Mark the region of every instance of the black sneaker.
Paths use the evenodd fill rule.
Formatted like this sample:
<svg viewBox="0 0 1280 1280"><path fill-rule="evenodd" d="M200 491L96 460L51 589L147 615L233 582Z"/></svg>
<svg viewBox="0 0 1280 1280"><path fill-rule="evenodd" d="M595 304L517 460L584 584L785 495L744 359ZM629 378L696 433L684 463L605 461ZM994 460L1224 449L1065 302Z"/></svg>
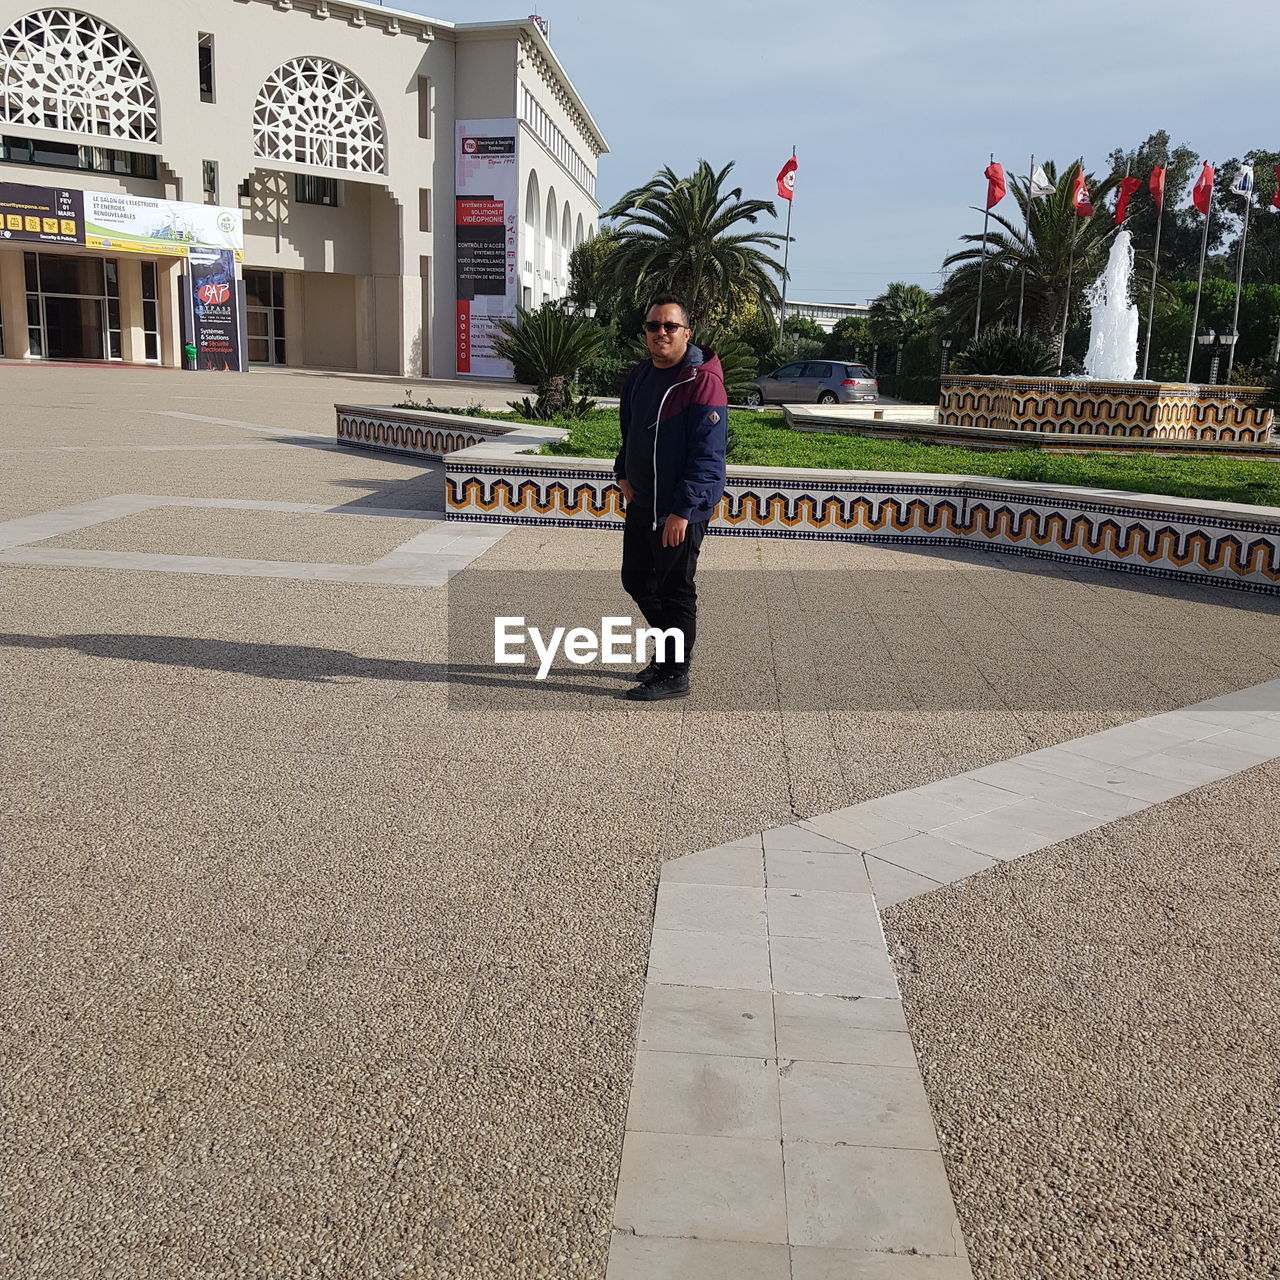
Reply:
<svg viewBox="0 0 1280 1280"><path fill-rule="evenodd" d="M646 683L637 685L624 694L627 699L637 701L656 701L689 697L690 688L687 673L664 674L660 673Z"/></svg>
<svg viewBox="0 0 1280 1280"><path fill-rule="evenodd" d="M635 681L642 683L647 683L658 675L660 671L660 665L657 659L653 659L642 669L631 674Z"/></svg>

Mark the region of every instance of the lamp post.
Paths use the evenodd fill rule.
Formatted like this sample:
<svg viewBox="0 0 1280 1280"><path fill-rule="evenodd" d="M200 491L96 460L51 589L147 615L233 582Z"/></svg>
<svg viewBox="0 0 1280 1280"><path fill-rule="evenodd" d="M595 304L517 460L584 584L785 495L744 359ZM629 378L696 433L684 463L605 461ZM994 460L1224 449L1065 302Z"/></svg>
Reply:
<svg viewBox="0 0 1280 1280"><path fill-rule="evenodd" d="M1232 330L1218 334L1218 341L1221 353L1226 355L1228 359L1227 373L1229 378L1234 350L1238 335L1237 331ZM1211 386L1217 383L1218 359L1215 354L1211 376Z"/></svg>
<svg viewBox="0 0 1280 1280"><path fill-rule="evenodd" d="M895 377L899 377L901 373L901 368L904 343L902 340L898 340L896 346Z"/></svg>
<svg viewBox="0 0 1280 1280"><path fill-rule="evenodd" d="M1196 335L1197 344L1207 349L1211 357L1208 382L1210 386L1217 385L1220 361L1223 354L1233 350L1238 336L1234 331L1219 333L1207 328Z"/></svg>
<svg viewBox="0 0 1280 1280"><path fill-rule="evenodd" d="M952 338L948 335L944 335L939 339L940 353L940 376L946 376L948 368L950 350L952 345Z"/></svg>

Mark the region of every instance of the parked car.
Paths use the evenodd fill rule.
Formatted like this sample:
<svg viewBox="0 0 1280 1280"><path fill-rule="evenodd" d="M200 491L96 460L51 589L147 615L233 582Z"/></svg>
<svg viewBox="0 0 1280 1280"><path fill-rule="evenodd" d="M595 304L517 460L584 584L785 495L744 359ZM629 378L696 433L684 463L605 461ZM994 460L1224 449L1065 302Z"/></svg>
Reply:
<svg viewBox="0 0 1280 1280"><path fill-rule="evenodd" d="M795 361L755 380L745 397L746 405L759 405L766 402L840 404L878 400L878 383L870 371L860 364L830 360Z"/></svg>

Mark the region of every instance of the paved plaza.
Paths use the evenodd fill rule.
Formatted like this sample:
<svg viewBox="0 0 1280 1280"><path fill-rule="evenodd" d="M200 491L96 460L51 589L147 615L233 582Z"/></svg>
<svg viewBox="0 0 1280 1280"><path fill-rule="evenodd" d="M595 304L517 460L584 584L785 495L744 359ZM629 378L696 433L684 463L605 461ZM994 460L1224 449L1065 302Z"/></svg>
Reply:
<svg viewBox="0 0 1280 1280"><path fill-rule="evenodd" d="M448 595L512 582L610 582L621 543L611 532L446 523L441 468L332 446L333 403L394 402L406 384L339 376L0 365L0 551L5 772L6 1096L5 1273L23 1277L368 1277L807 1280L1072 1280L1079 1276L1256 1277L1276 1270L1277 911L1280 907L1280 600L966 552L710 537L703 552L704 635L687 704L628 705L619 671L559 668L532 701L474 670L450 672ZM417 398L501 406L507 390L432 383Z"/></svg>

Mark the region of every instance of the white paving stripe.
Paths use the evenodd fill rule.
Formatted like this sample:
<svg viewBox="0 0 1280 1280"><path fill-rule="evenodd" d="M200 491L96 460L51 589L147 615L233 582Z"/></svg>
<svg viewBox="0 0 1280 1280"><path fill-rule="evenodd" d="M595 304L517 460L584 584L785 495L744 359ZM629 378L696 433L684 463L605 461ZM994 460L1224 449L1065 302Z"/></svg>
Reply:
<svg viewBox="0 0 1280 1280"><path fill-rule="evenodd" d="M174 411L143 410L151 415L211 425L223 426L273 435L320 439L332 443L332 435L293 429L275 427L238 420Z"/></svg>
<svg viewBox="0 0 1280 1280"><path fill-rule="evenodd" d="M1280 684L1277 680L674 860L662 867L616 1201L607 1280L724 1280L725 1275L762 1280L971 1280L971 1272L880 923L883 908L1052 845L1280 755Z"/></svg>
<svg viewBox="0 0 1280 1280"><path fill-rule="evenodd" d="M284 502L124 494L0 523L0 564L29 566L70 567L336 582L383 586L440 586L505 536L508 526L487 526L482 534L467 525L465 533L443 528L444 513L382 508ZM368 565L311 563L35 546L40 541L162 507L177 507L420 520L432 526Z"/></svg>

